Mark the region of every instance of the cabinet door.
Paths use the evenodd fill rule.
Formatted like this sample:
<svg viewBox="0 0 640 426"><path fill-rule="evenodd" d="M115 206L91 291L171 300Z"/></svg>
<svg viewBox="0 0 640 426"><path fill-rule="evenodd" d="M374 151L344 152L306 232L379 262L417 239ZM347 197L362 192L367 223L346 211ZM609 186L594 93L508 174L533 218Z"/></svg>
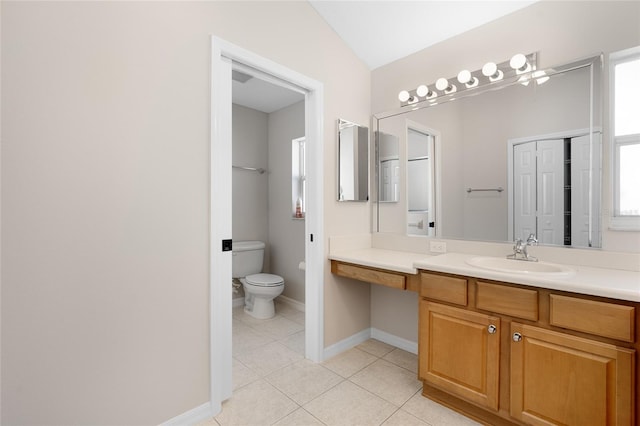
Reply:
<svg viewBox="0 0 640 426"><path fill-rule="evenodd" d="M633 394L634 351L590 340L512 322L511 363L511 384L510 388L512 416L528 424L541 425L631 425L633 420L634 401Z"/></svg>
<svg viewBox="0 0 640 426"><path fill-rule="evenodd" d="M500 325L500 318L438 304L421 299L420 304L419 355L419 375L426 382L475 403L494 410L498 408Z"/></svg>

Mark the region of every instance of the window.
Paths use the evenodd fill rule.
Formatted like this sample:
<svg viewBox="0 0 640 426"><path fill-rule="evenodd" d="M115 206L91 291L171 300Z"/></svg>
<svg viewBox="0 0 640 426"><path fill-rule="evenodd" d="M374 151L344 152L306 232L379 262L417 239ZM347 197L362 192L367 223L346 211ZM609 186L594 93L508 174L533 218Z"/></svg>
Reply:
<svg viewBox="0 0 640 426"><path fill-rule="evenodd" d="M613 215L611 222L611 229L640 230L640 167L640 114L640 46L611 54L610 59L611 125L613 160L613 198L614 202Z"/></svg>
<svg viewBox="0 0 640 426"><path fill-rule="evenodd" d="M292 212L294 218L304 218L306 209L305 197L306 195L306 181L305 158L305 137L293 139L292 144Z"/></svg>

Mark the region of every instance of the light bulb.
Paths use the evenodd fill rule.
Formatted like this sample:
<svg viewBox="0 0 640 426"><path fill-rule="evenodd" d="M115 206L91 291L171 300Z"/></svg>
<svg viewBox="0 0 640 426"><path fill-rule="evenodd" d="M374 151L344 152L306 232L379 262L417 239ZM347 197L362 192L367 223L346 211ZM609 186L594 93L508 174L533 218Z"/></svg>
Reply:
<svg viewBox="0 0 640 426"><path fill-rule="evenodd" d="M406 102L410 99L410 95L408 91L404 90L399 93L398 98L401 102Z"/></svg>
<svg viewBox="0 0 640 426"><path fill-rule="evenodd" d="M467 70L464 70L459 73L457 78L460 83L465 85L467 88L471 88L477 86L478 84L478 80L477 78L472 76L471 72Z"/></svg>
<svg viewBox="0 0 640 426"><path fill-rule="evenodd" d="M436 81L436 88L441 91L444 91L445 94L455 93L457 89L455 85L451 84L446 78L441 78Z"/></svg>
<svg viewBox="0 0 640 426"><path fill-rule="evenodd" d="M489 77L494 76L497 71L497 65L493 62L488 62L483 66L482 71L483 75Z"/></svg>
<svg viewBox="0 0 640 426"><path fill-rule="evenodd" d="M468 83L471 79L471 75L470 71L466 70L461 70L463 71L460 71L457 77L458 81L463 84L464 84Z"/></svg>
<svg viewBox="0 0 640 426"><path fill-rule="evenodd" d="M529 63L528 63L525 55L521 54L516 54L511 58L510 63L510 67L514 69L518 74L530 71L531 68Z"/></svg>
<svg viewBox="0 0 640 426"><path fill-rule="evenodd" d="M482 74L490 79L492 82L500 80L503 78L503 72L497 68L497 65L493 62L488 62L483 66L482 70Z"/></svg>
<svg viewBox="0 0 640 426"><path fill-rule="evenodd" d="M436 88L441 91L445 91L449 86L449 83L447 79L445 78L439 78L436 82Z"/></svg>
<svg viewBox="0 0 640 426"><path fill-rule="evenodd" d="M424 97L428 95L430 91L426 85L420 85L416 90L417 95L420 97Z"/></svg>

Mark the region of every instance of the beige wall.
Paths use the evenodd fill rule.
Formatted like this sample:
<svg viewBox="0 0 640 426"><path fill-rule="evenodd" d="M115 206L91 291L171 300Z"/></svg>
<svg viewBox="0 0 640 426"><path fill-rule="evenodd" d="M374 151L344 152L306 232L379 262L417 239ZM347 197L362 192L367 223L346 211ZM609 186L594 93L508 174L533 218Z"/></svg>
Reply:
<svg viewBox="0 0 640 426"><path fill-rule="evenodd" d="M516 53L540 52L539 66L543 68L594 55L600 52L608 53L640 44L640 2L573 2L541 1L505 17L374 70L372 74L372 113L396 109L399 105L396 94L403 89L410 90L421 84L433 84L438 78L455 76L462 69L479 69L488 61L502 62ZM603 212L605 216L603 224L603 250L617 252L640 252L640 232L614 232L606 230L607 216L610 211L608 126L604 125ZM379 297L386 297L386 302L402 309L414 309L413 304L375 290L372 295L372 306L379 306ZM400 326L388 315L378 321L377 316L372 317L372 327L391 332ZM605 120L608 115L608 102L605 96ZM417 334L410 340L417 341ZM605 68L605 83L608 74Z"/></svg>
<svg viewBox="0 0 640 426"><path fill-rule="evenodd" d="M360 234L370 231L368 204L339 205L335 200L335 121L339 116L366 124L370 111L370 73L306 2L2 2L2 312L2 424L157 424L206 402L209 398L208 279L210 38L211 33L324 83L325 235ZM330 345L369 326L368 285L351 285L330 275L328 261L325 267L325 345Z"/></svg>

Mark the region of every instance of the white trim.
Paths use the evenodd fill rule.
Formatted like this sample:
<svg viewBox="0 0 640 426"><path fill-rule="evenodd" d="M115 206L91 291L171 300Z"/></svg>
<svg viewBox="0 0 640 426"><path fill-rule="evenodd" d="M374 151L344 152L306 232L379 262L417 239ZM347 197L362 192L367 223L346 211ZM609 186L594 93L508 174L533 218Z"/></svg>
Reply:
<svg viewBox="0 0 640 426"><path fill-rule="evenodd" d="M232 206L231 139L232 96L231 89L231 61L223 57L225 48L217 39L212 38L211 90L211 130L210 153L210 267L209 271L210 343L210 408L212 417L221 411L223 401L232 396L232 276L231 271L232 255L230 251L225 252L221 251L221 239L232 239L232 213L230 207L221 209L220 206Z"/></svg>
<svg viewBox="0 0 640 426"><path fill-rule="evenodd" d="M167 421L162 423L161 426L176 426L193 425L199 423L212 417L211 411L211 407L210 402L207 402L186 412L174 417Z"/></svg>
<svg viewBox="0 0 640 426"><path fill-rule="evenodd" d="M418 343L402 338L375 328L367 328L340 341L324 349L324 359L329 359L357 346L372 338L395 347L414 354L418 354Z"/></svg>
<svg viewBox="0 0 640 426"><path fill-rule="evenodd" d="M615 137L615 66L619 64L640 59L640 46L636 46L631 48L609 54L609 121L610 128L609 143L610 162L612 166L609 171L610 180L611 198L611 215L609 219L608 229L614 231L640 231L640 217L634 216L623 216L619 215L619 161L618 148L633 141L637 140L638 134L621 136Z"/></svg>
<svg viewBox="0 0 640 426"><path fill-rule="evenodd" d="M431 213L435 224L434 235L428 237L435 238L441 238L444 219L442 213L441 164L442 152L441 154L442 136L441 132L432 128L406 118L405 129L405 153L408 160L408 134L411 129L415 131L433 136L434 141L433 148L431 155L433 157L432 168L432 174L433 186L435 194L432 205L435 204L434 212ZM405 233L407 233L408 227L408 216L405 215ZM405 164L405 182L408 181L408 168ZM406 201L405 212L408 212L408 192L405 196ZM410 235L413 237L421 235Z"/></svg>
<svg viewBox="0 0 640 426"><path fill-rule="evenodd" d="M640 231L640 217L634 216L611 216L608 229L614 231Z"/></svg>
<svg viewBox="0 0 640 426"><path fill-rule="evenodd" d="M399 337L381 330L375 328L371 328L371 338L375 339L398 348L414 354L418 354L418 343Z"/></svg>
<svg viewBox="0 0 640 426"><path fill-rule="evenodd" d="M323 218L324 206L323 177L324 157L323 136L324 124L323 85L319 82L212 35L211 86L211 165L210 176L211 194L216 193L214 206L214 197L210 194L210 354L210 406L213 416L220 411L222 401L229 398L232 392L231 373L232 369L231 338L232 321L231 252L221 252L221 239L231 238L231 74L232 65L249 67L253 72L272 77L273 82L305 93L305 134L309 163L307 167L307 185L308 195L305 228L305 298L306 302L305 317L306 328L305 337L306 357L315 362L323 361L324 319L323 315L324 253L324 229ZM229 206L222 210L219 206ZM218 190L222 193L222 202Z"/></svg>
<svg viewBox="0 0 640 426"><path fill-rule="evenodd" d="M305 312L305 304L303 303L283 295L281 295L277 297L278 301L289 306L290 307L301 312Z"/></svg>
<svg viewBox="0 0 640 426"><path fill-rule="evenodd" d="M329 359L362 343L366 341L371 338L371 328L367 328L336 343L324 349L324 359Z"/></svg>

